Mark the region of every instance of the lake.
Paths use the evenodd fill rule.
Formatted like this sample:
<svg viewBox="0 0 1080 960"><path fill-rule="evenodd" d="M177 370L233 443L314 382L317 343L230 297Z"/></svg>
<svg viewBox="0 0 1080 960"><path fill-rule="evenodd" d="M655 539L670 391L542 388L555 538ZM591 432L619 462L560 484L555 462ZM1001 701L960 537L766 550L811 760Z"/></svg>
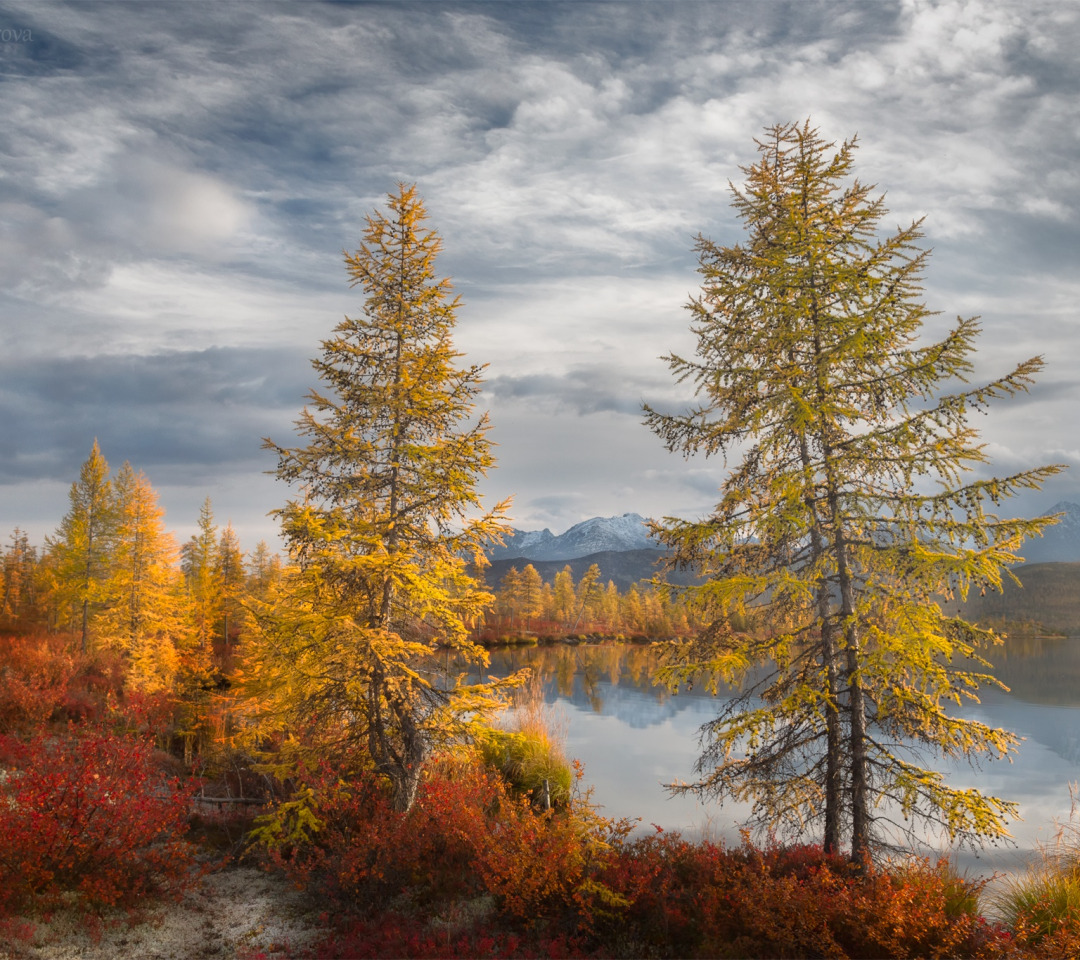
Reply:
<svg viewBox="0 0 1080 960"><path fill-rule="evenodd" d="M553 724L564 734L567 755L584 763L584 785L593 789L592 799L606 816L640 818L644 829L653 824L690 835L735 841L748 808L729 803L722 806L686 795L672 797L663 784L694 779L699 727L716 715L718 699L700 689L673 694L650 683L657 650L645 644L584 644L494 649L489 674L502 677L526 665L538 676ZM1009 825L1017 846L989 849L976 856L967 851L956 851L957 863L978 873L1017 870L1040 844L1052 841L1058 823L1068 822L1071 807L1070 786L1080 778L1080 639L1033 639L1008 640L1008 646L995 653L995 673L1011 691L982 690L980 703L964 708L962 715L1011 731L1024 739L1013 759L984 762L977 770L965 765L944 765L950 786L971 787L1019 803L1022 820Z"/></svg>

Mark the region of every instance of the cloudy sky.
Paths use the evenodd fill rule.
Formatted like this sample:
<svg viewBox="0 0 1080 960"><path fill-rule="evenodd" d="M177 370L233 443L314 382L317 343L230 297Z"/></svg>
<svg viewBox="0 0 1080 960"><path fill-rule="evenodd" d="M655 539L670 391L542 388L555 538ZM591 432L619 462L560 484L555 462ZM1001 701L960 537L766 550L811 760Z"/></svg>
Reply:
<svg viewBox="0 0 1080 960"><path fill-rule="evenodd" d="M700 232L723 244L740 239L726 187L754 157L753 137L769 124L809 117L830 140L859 134L858 173L887 193L891 227L925 214L930 259L925 299L946 321L960 314L984 317L979 371L993 376L1027 355L1046 354L1046 372L1032 393L978 420L999 474L1053 460L1074 469L1017 509L1040 512L1059 499L1080 500L1080 141L1080 5L1069 2L475 2L0 2L0 299L0 537L19 524L40 542L67 510L67 490L96 437L113 467L129 459L160 492L169 527L187 539L204 496L211 496L218 521L232 520L247 547L276 531L267 515L287 495L259 438L291 442L293 421L315 379L308 360L343 314L358 311L341 260L360 240L364 218L399 181L416 182L446 246L439 265L463 297L456 342L472 362L489 363L484 405L492 415L499 465L482 487L491 499L515 494L515 526L561 530L586 517L626 512L695 515L713 503L724 464L670 456L641 422L641 402L674 409L684 400L658 356L693 349L683 305L697 284L692 238Z"/></svg>

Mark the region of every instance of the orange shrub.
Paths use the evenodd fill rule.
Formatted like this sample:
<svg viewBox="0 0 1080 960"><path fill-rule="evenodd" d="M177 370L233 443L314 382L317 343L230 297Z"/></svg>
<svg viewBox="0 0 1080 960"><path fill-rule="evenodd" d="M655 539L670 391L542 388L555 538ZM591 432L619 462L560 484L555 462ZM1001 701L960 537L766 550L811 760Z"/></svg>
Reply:
<svg viewBox="0 0 1080 960"><path fill-rule="evenodd" d="M309 777L295 799L281 807L274 825L261 831L262 840L269 842L271 858L301 886L314 886L339 906L377 905L404 893L414 903L454 900L490 893L510 915L535 918L571 902L576 884L582 879L584 859L580 831L565 812L537 813L524 798L516 798L497 774L475 762L444 759L429 765L412 809L406 814L393 811L386 791L373 775L361 775L344 784L327 768Z"/></svg>
<svg viewBox="0 0 1080 960"><path fill-rule="evenodd" d="M597 934L608 950L623 956L674 955L686 957L872 957L877 958L1006 957L1008 940L1004 933L967 909L973 902L949 871L924 861L891 870L877 868L859 876L842 857L831 856L814 846L727 849L710 843L690 843L673 833L631 840L612 854L598 880L629 902L623 911L612 911L597 923Z"/></svg>
<svg viewBox="0 0 1080 960"><path fill-rule="evenodd" d="M547 917L564 910L573 902L575 893L585 876L586 844L571 815L557 811L536 812L527 799L506 796L492 828L482 836L474 865L489 892L496 896L503 910L518 919L533 919Z"/></svg>
<svg viewBox="0 0 1080 960"><path fill-rule="evenodd" d="M28 736L51 722L100 718L110 694L116 697L121 687L121 666L116 658L88 656L74 648L70 637L57 634L40 633L36 634L0 634L0 734Z"/></svg>
<svg viewBox="0 0 1080 960"><path fill-rule="evenodd" d="M342 920L341 932L319 948L318 956L499 956L742 957L1006 958L1017 943L1007 932L976 915L977 890L941 865L922 861L859 873L842 857L828 855L816 846L727 848L658 831L655 835L630 839L618 824L608 824L607 846L601 843L602 823L588 831L576 811L538 814L489 770L467 762L445 761L430 766L409 814L394 813L384 790L371 774L343 784L328 771L311 778L279 819L281 841L273 854L299 884L319 889L332 913ZM453 925L431 923L432 917L486 902Z"/></svg>

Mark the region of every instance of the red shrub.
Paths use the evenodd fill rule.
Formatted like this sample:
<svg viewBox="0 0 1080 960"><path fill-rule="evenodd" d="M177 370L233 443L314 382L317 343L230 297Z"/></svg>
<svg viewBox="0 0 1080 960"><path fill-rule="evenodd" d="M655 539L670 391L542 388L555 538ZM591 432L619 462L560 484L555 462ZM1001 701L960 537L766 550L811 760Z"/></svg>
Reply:
<svg viewBox="0 0 1080 960"><path fill-rule="evenodd" d="M605 949L620 955L675 955L689 957L999 957L1007 954L1003 933L972 913L958 908L958 880L941 867L924 862L892 870L873 870L859 877L844 860L813 847L724 849L708 843L690 843L673 834L633 840L613 852L599 878L601 883L630 902L624 911L611 911L596 924Z"/></svg>
<svg viewBox="0 0 1080 960"><path fill-rule="evenodd" d="M274 825L261 831L262 840L270 840L270 858L285 870L298 886L314 886L337 907L347 909L396 896L407 890L412 900L427 901L477 892L475 872L469 867L486 826L486 810L499 801L500 787L482 772L470 777L473 768L435 763L419 789L416 802L408 815L394 811L384 786L371 774L363 774L344 784L327 767L308 777L294 800L279 807Z"/></svg>
<svg viewBox="0 0 1080 960"><path fill-rule="evenodd" d="M4 746L17 765L0 786L0 911L35 900L49 904L64 890L77 891L86 904L97 905L131 903L146 894L183 885L191 863L190 847L182 841L188 802L175 781L167 781L155 772L147 743L90 730L49 739L41 734L25 745L8 739Z"/></svg>
<svg viewBox="0 0 1080 960"><path fill-rule="evenodd" d="M78 668L77 655L67 648L67 643L57 636L0 635L0 662L5 666L0 672L0 733L21 733L40 728L62 709L62 705L72 697L71 685Z"/></svg>
<svg viewBox="0 0 1080 960"><path fill-rule="evenodd" d="M42 729L50 723L64 723L71 720L94 720L103 716L106 702L118 694L122 685L122 665L115 656L83 654L74 647L70 637L58 634L0 634L0 734L28 736Z"/></svg>
<svg viewBox="0 0 1080 960"><path fill-rule="evenodd" d="M479 764L446 759L429 765L412 809L406 815L393 811L385 791L373 776L361 776L345 785L326 770L308 780L295 801L281 806L277 821L277 841L270 855L299 886L315 886L335 904L346 908L361 904L376 905L403 894L414 904L466 899L490 892L507 914L533 920L570 905L586 861L581 827L565 812L537 814L526 800L513 797L498 775Z"/></svg>
<svg viewBox="0 0 1080 960"><path fill-rule="evenodd" d="M318 887L342 922L339 933L317 948L318 957L590 956L769 957L1004 957L1010 955L1007 935L975 915L973 892L944 868L926 862L858 874L846 860L810 846L727 849L711 843L692 843L670 833L628 840L616 827L606 848L575 813L537 814L526 802L515 800L495 774L473 764L445 761L430 767L410 813L396 814L373 776L344 785L326 771L310 781L279 819L281 844L274 855L300 885ZM455 904L476 906L472 922L434 923L428 919Z"/></svg>

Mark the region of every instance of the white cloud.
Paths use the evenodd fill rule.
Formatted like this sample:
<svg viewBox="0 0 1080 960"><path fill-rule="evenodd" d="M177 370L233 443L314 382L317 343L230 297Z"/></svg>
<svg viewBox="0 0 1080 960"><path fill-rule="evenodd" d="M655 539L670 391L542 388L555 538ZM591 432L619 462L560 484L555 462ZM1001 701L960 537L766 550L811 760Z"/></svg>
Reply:
<svg viewBox="0 0 1080 960"><path fill-rule="evenodd" d="M223 241L234 239L252 219L253 209L224 183L206 174L184 170L172 165L150 163L137 165L130 173L129 183L141 194L139 205L142 216L138 231L139 238L152 247L167 251L190 252L206 255L208 248Z"/></svg>

